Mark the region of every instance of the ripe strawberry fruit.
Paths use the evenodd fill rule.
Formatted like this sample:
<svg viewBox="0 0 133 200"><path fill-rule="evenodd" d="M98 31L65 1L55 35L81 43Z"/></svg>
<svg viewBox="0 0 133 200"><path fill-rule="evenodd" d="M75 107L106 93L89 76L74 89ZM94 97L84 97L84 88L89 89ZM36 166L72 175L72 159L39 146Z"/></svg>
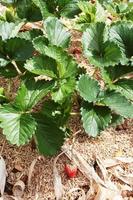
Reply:
<svg viewBox="0 0 133 200"><path fill-rule="evenodd" d="M77 166L69 164L65 164L65 170L64 168L65 172L69 178L73 178L76 177L77 173L77 169L78 171Z"/></svg>

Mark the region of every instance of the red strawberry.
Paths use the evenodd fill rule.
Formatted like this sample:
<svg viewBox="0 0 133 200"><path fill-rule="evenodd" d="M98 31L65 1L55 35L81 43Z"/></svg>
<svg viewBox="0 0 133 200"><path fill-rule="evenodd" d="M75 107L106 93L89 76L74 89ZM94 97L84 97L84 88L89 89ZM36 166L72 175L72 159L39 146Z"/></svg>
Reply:
<svg viewBox="0 0 133 200"><path fill-rule="evenodd" d="M73 178L76 177L77 173L77 166L69 164L65 164L65 170L64 168L65 172L69 178Z"/></svg>

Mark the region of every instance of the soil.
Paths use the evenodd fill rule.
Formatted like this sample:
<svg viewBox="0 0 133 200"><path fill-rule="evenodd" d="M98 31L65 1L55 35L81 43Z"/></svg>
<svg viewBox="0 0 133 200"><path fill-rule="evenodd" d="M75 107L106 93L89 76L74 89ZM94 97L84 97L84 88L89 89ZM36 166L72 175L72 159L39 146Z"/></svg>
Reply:
<svg viewBox="0 0 133 200"><path fill-rule="evenodd" d="M75 141L73 148L78 151L81 155L85 159L90 163L93 163L93 154L99 154L103 159L108 158L112 158L116 156L124 156L128 157L133 156L133 121L128 121L128 126L126 130L122 130L118 131L112 128L105 130L97 139L90 138L84 133L77 117L75 117L71 120L70 124L72 132L75 133L79 130L82 131L74 136ZM6 186L6 193L10 195L12 194L12 187L16 182L17 180L22 179L27 185L27 179L29 167L34 159L38 158L39 155L36 150L31 143L22 147L18 147L11 145L7 142L2 134L0 136L0 147L2 148L4 144L2 155L6 162L8 174ZM36 200L34 199L42 200L53 200L55 199L53 183L53 164L55 156L50 158L46 157L37 161L35 168L32 174L32 179L30 187L26 186L23 198L25 200ZM64 173L64 164L70 161L68 159L65 155L62 155L59 160L57 164L58 169L60 174L62 178L62 182L64 186L64 189L66 193L73 187L78 187L83 189L87 192L89 188L89 183L87 179L79 171L76 178L69 180ZM76 200L79 194L75 193L73 197L71 196L70 200ZM73 140L73 136L65 142L71 144ZM64 199L69 199L67 195ZM131 168L131 172L133 173L133 168Z"/></svg>

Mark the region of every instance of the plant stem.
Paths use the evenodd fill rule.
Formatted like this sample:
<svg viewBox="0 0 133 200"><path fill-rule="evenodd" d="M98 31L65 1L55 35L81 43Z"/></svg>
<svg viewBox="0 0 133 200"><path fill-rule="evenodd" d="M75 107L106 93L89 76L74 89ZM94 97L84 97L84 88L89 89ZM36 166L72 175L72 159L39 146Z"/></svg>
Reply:
<svg viewBox="0 0 133 200"><path fill-rule="evenodd" d="M71 112L70 115L75 116L80 115L80 112Z"/></svg>
<svg viewBox="0 0 133 200"><path fill-rule="evenodd" d="M22 73L18 67L16 63L17 62L13 60L11 63L12 63L19 75L23 74Z"/></svg>

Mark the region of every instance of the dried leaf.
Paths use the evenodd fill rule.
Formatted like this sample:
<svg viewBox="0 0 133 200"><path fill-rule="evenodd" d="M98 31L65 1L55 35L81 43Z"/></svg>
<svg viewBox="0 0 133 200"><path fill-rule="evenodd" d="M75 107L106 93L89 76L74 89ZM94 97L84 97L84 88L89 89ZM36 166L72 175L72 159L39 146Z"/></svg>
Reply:
<svg viewBox="0 0 133 200"><path fill-rule="evenodd" d="M37 161L43 159L43 157L42 156L38 156L37 158L33 160L30 166L28 176L28 189L30 187L31 183L32 174L34 170L34 168L36 164Z"/></svg>
<svg viewBox="0 0 133 200"><path fill-rule="evenodd" d="M56 164L59 158L63 153L64 155L64 152L61 153L55 158L53 168L54 183L54 189L56 200L61 200L63 195L63 187L61 179L61 175L60 177L58 170L56 166Z"/></svg>
<svg viewBox="0 0 133 200"><path fill-rule="evenodd" d="M96 161L102 173L104 181L105 181L109 180L109 176L107 171L104 165L103 166L103 162L99 156L96 156Z"/></svg>
<svg viewBox="0 0 133 200"><path fill-rule="evenodd" d="M5 161L4 160L2 156L0 156L0 192L3 197L6 182L6 178L7 174Z"/></svg>
<svg viewBox="0 0 133 200"><path fill-rule="evenodd" d="M0 200L24 200L20 197L16 197L8 195L4 195L2 199L0 197Z"/></svg>
<svg viewBox="0 0 133 200"><path fill-rule="evenodd" d="M94 199L95 200L108 200L106 199L111 200L122 200L123 199L121 195L120 195L118 191L112 191L106 188L101 186L102 185L98 185L98 190L96 195Z"/></svg>
<svg viewBox="0 0 133 200"><path fill-rule="evenodd" d="M133 163L133 157L116 157L116 160L120 161L122 163L128 164Z"/></svg>
<svg viewBox="0 0 133 200"><path fill-rule="evenodd" d="M125 158L127 157L116 157L113 159L107 159L103 160L103 166L104 164L105 168L109 168L122 164L129 164L133 163L133 158L131 157Z"/></svg>
<svg viewBox="0 0 133 200"><path fill-rule="evenodd" d="M18 180L20 181L17 181L13 187L13 193L15 197L22 197L24 193L25 187L25 185L23 181L22 180Z"/></svg>
<svg viewBox="0 0 133 200"><path fill-rule="evenodd" d="M88 192L87 191L86 199L88 200L92 200L93 199L94 200L95 194L95 192L97 189L96 183L92 180L90 180L90 188Z"/></svg>
<svg viewBox="0 0 133 200"><path fill-rule="evenodd" d="M114 176L122 181L127 184L131 186L132 188L133 184L133 174L126 174L126 172L119 166L116 167L111 169L110 170L110 171Z"/></svg>

